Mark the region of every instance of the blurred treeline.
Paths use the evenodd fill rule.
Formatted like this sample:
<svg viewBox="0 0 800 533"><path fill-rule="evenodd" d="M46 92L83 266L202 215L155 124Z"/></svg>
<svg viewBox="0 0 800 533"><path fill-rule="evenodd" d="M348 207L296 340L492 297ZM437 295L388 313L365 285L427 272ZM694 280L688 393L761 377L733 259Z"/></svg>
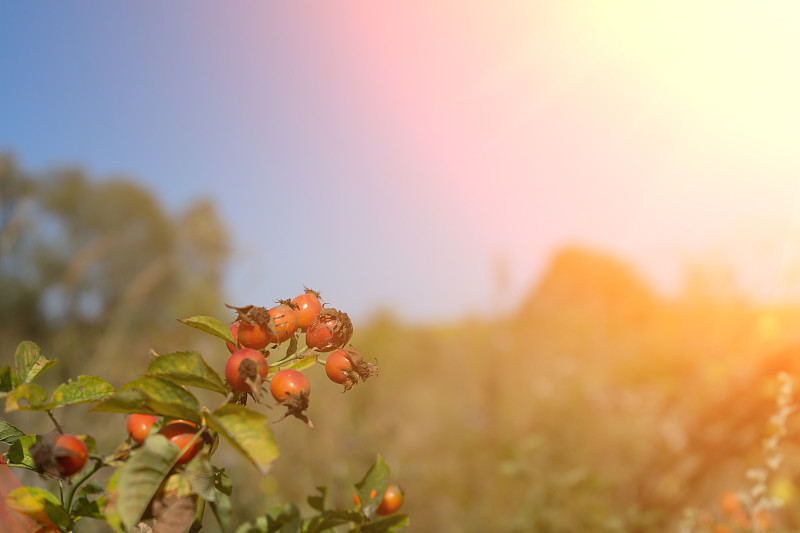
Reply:
<svg viewBox="0 0 800 533"><path fill-rule="evenodd" d="M147 364L151 348L161 352L202 347L201 341L175 319L200 313L219 314L222 307L222 278L229 251L226 229L210 202L200 201L175 214L168 213L153 194L134 181L122 178L96 181L79 168L62 168L31 176L10 155L0 155L0 357L3 364L11 364L17 343L25 339L36 341L50 358L57 358L61 362L43 376L43 384L55 384L82 374L100 375L118 386L140 373ZM61 409L58 415L66 424L86 417L85 409ZM34 432L41 417L28 413L26 429Z"/></svg>
<svg viewBox="0 0 800 533"><path fill-rule="evenodd" d="M271 506L289 500L300 504L316 485L328 485L333 503L351 506L351 488L377 453L382 453L407 493L405 508L412 520L410 531L463 532L657 532L674 530L684 508L693 507L719 516L717 500L724 491L749 489L745 470L762 465L761 442L770 432L769 417L775 410L775 376L782 370L800 378L800 307L765 308L745 299L717 270L694 269L682 294L668 299L655 293L628 264L604 253L572 246L557 253L520 308L502 316L487 304L487 314L453 324L406 325L387 311L355 326L354 347L380 363L380 374L345 394L325 378L322 367L310 369L312 431L292 418L274 425L282 456L265 479L222 446L214 462L229 469L234 481L235 523L255 517ZM43 176L28 176L8 157L0 159L0 351L7 362L20 339L33 339L62 364L49 372L53 381L88 373L107 376L116 386L142 372L149 350L197 349L221 372L227 351L223 344L176 323L175 318L203 313L233 319L222 307L221 279L229 252L225 229L209 203L199 203L176 215L168 214L152 195L131 181L93 181L77 170L56 171ZM770 490L788 500L785 508L773 513L776 530L799 528L797 425L790 417L789 434L783 439L784 463L770 478ZM75 424L111 446L125 437L122 423L109 414L83 414ZM278 411L263 409L269 417L279 418ZM209 515L206 529L218 530ZM348 302L330 302L346 311ZM26 414L26 424L40 415Z"/></svg>

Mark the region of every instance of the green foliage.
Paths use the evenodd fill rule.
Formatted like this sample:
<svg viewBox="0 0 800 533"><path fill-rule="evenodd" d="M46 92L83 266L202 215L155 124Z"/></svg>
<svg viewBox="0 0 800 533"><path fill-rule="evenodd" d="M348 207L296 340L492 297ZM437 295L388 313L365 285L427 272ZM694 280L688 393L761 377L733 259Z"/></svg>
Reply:
<svg viewBox="0 0 800 533"><path fill-rule="evenodd" d="M28 409L36 409L44 404L46 400L46 392L39 386L31 383L46 370L56 364L58 360L50 361L45 358L36 344L29 341L24 341L19 344L15 353L15 362L14 367L4 367L0 376L0 383L6 399L6 413L20 408L19 401L24 399L28 404Z"/></svg>
<svg viewBox="0 0 800 533"><path fill-rule="evenodd" d="M143 521L155 520L160 531L180 533L188 528L207 502L222 530L228 530L231 522L233 484L225 471L212 465L210 458L220 441L227 443L263 475L268 473L279 452L268 417L245 405L243 395L234 393L198 352L173 352L153 359L142 374L116 389L103 379L84 375L57 385L48 403L45 388L33 382L50 364L35 344L24 341L18 348L14 368L5 373L10 376L5 410L46 410L60 431L52 412L55 408L87 403L97 403L90 411L98 412L151 414L197 422L197 432L181 434L181 449L171 439L168 423L158 433L147 436L141 444L125 443L109 456L97 456L95 442L91 436L79 437L86 443L92 466L84 468L74 479L61 480L63 491L60 500L46 490L23 487L9 494L9 507L42 524L51 521L65 531L71 531L78 520L88 518L103 521L120 533L134 529ZM354 531L390 532L408 524L404 515L380 518L373 516L381 497L369 498L369 494L386 490L390 472L380 456L355 488L364 495L365 507L357 509L329 509L326 505L327 490L323 487L307 500L317 514L303 520L298 508L291 504L274 508L253 523L241 525L237 531L272 532L321 532L347 525ZM32 470L58 478L60 470L52 464L56 434L30 435L3 420L0 424L0 441L10 447L4 457L9 466ZM205 389L225 395L225 402L213 411L203 406L187 387ZM315 362L317 353L296 354L296 341L277 365L305 367L306 361ZM226 338L208 317L195 318L184 322L218 338ZM107 466L116 469L105 486L89 479L94 473ZM186 462L183 452L202 440L202 451Z"/></svg>
<svg viewBox="0 0 800 533"><path fill-rule="evenodd" d="M213 467L210 462L210 455L206 452L201 452L192 460L188 464L182 475L187 479L192 493L197 495L208 502L212 502L216 500L215 480L216 476Z"/></svg>
<svg viewBox="0 0 800 533"><path fill-rule="evenodd" d="M72 512L75 517L84 517L99 520L105 520L104 508L107 502L107 498L104 496L91 500L86 494L81 494L75 499Z"/></svg>
<svg viewBox="0 0 800 533"><path fill-rule="evenodd" d="M179 322L202 331L208 333L228 342L234 343L234 340L227 326L226 326L219 320L213 317L203 316L195 316L184 319L179 319Z"/></svg>
<svg viewBox="0 0 800 533"><path fill-rule="evenodd" d="M18 347L15 356L15 382L19 384L24 384L32 382L44 372L58 363L58 360L48 360L41 354L41 350L35 343L28 341L22 341Z"/></svg>
<svg viewBox="0 0 800 533"><path fill-rule="evenodd" d="M232 512L230 497L233 489L230 477L222 470L212 467L214 470L214 498L210 500L210 506L215 517L222 531L227 531L229 527Z"/></svg>
<svg viewBox="0 0 800 533"><path fill-rule="evenodd" d="M13 364L0 367L0 395L11 422L0 421L0 442L9 448L2 458L12 467L45 473L43 482L55 486L58 469L43 469L41 459L55 439L56 432L25 435L15 417L52 423L61 432L88 418L112 416L105 413L141 413L193 421L200 427L196 438L205 440L203 451L187 464L177 465L168 453L176 453L173 445L160 446L157 431L167 420L159 421L143 445L128 440L111 453L98 454L92 437L82 435L90 454L86 467L68 479L58 479L63 489L56 500L44 493L22 494L14 501L20 508L26 504L41 523L49 519L68 532L78 520L103 520L120 533L137 526L139 520L158 521L163 531L176 532L193 521L195 507L200 517L206 501L224 532L237 525L232 506L233 483L227 473L211 464L211 456L219 445L236 451L262 475L270 471L279 453L268 418L246 404L246 395L232 392L225 381L200 354L233 340L226 324L210 315L221 310L221 276L229 251L227 234L211 203L201 201L178 214L168 214L150 193L129 180L95 180L79 169L59 169L38 175L25 173L10 156L0 156L0 313L0 353L15 353ZM298 350L298 333L286 345L285 360L275 366L308 370L317 362L317 355ZM364 515L354 510L329 510L309 531L324 531L333 520ZM143 361L151 346L192 341L188 351L177 351ZM289 505L273 515L273 520L284 520L282 527L292 527L299 515ZM97 424L99 448L119 427ZM190 316L180 322L209 335L197 336L174 323L173 316ZM91 478L99 470L114 470L104 486ZM46 353L58 353L59 360L47 360L39 346L21 339L35 338ZM208 395L222 402L206 409Z"/></svg>
<svg viewBox="0 0 800 533"><path fill-rule="evenodd" d="M25 434L22 431L5 421L0 421L0 442L9 445L13 444L15 441L20 440L18 439Z"/></svg>
<svg viewBox="0 0 800 533"><path fill-rule="evenodd" d="M10 412L19 409L46 410L50 408L45 403L47 399L47 394L45 390L37 384L29 383L23 383L18 385L6 396L5 411ZM20 400L24 400L28 403L27 407L19 405Z"/></svg>
<svg viewBox="0 0 800 533"><path fill-rule="evenodd" d="M82 375L75 381L70 380L66 383L60 384L53 393L51 403L56 407L86 403L92 403L103 400L114 393L114 388L106 381L101 378L93 376Z"/></svg>
<svg viewBox="0 0 800 533"><path fill-rule="evenodd" d="M8 493L5 501L8 507L41 523L51 522L64 531L69 528L70 520L69 514L55 495L43 489L34 487L18 487Z"/></svg>
<svg viewBox="0 0 800 533"><path fill-rule="evenodd" d="M367 518L373 517L389 484L390 472L389 468L379 455L376 461L367 472L362 480L355 485L356 492L361 502L362 511Z"/></svg>
<svg viewBox="0 0 800 533"><path fill-rule="evenodd" d="M8 366L3 366L5 367L0 368L0 397L4 396L8 392L14 388L18 383L18 382L12 368Z"/></svg>
<svg viewBox="0 0 800 533"><path fill-rule="evenodd" d="M318 511L325 511L325 502L327 495L327 487L323 486L318 486L317 490L320 494L312 495L308 496L307 502L312 509Z"/></svg>
<svg viewBox="0 0 800 533"><path fill-rule="evenodd" d="M131 453L130 459L124 463L120 470L118 485L117 510L123 526L127 529L132 529L138 524L151 500L177 460L180 454L180 450L161 435L155 435L146 439L142 447Z"/></svg>
<svg viewBox="0 0 800 533"><path fill-rule="evenodd" d="M294 361L285 366L284 368L293 369L298 371L302 371L312 367L316 362L316 358L315 354L309 354Z"/></svg>
<svg viewBox="0 0 800 533"><path fill-rule="evenodd" d="M24 435L12 441L7 456L7 461L10 466L18 467L33 470L37 470L30 452L30 448L39 441L38 435Z"/></svg>
<svg viewBox="0 0 800 533"><path fill-rule="evenodd" d="M59 360L49 360L41 354L39 346L29 341L22 341L17 348L14 368L5 367L3 374L10 377L6 380L5 393L5 413L17 410L30 410L49 411L62 406L96 402L104 399L114 392L113 386L101 378L82 375L75 381L70 380L62 384L53 392L50 402L47 402L47 392L40 386L32 382L41 376L43 372L57 364ZM20 400L25 400L28 405L21 405Z"/></svg>
<svg viewBox="0 0 800 533"><path fill-rule="evenodd" d="M122 387L112 396L92 409L98 411L125 413L140 413L166 416L200 422L200 405L196 397L179 384L165 378L152 376L144 376L131 381Z"/></svg>
<svg viewBox="0 0 800 533"><path fill-rule="evenodd" d="M104 518L108 525L114 529L117 533L126 533L116 503L119 497L119 481L121 474L121 469L117 469L111 476L107 483L106 491L108 495L108 499L104 508Z"/></svg>
<svg viewBox="0 0 800 533"><path fill-rule="evenodd" d="M345 509L329 509L326 505L327 487L317 487L319 494L309 496L308 503L316 514L307 518L302 518L298 507L292 504L288 504L271 508L266 515L248 523L242 524L235 533L320 533L333 530L342 526L348 526L348 531L367 533L389 533L398 531L410 524L407 515L399 514L376 518L374 513L388 485L390 471L380 455L375 462L367 471L362 480L355 485L356 493L362 498L365 493L367 498L361 502L369 502L359 510ZM377 496L371 499L367 496L374 492Z"/></svg>
<svg viewBox="0 0 800 533"><path fill-rule="evenodd" d="M202 358L197 352L176 352L155 357L146 370L147 376L156 376L168 379L174 383L187 386L193 386L210 390L223 394L227 394L227 388L220 377Z"/></svg>
<svg viewBox="0 0 800 533"><path fill-rule="evenodd" d="M126 379L133 361L122 353L144 353L153 342L162 343L170 339L181 339L180 327L175 324L174 316L187 316L188 311L210 313L221 311L221 277L229 252L229 236L212 204L202 200L175 214L168 213L151 193L133 181L118 179L94 179L78 168L58 169L37 174L26 173L11 156L0 154L0 264L0 351L6 353L22 339L36 339L47 352L58 352L63 364L54 370L59 381L86 371L86 367L112 381ZM5 375L0 370L0 391L12 388Z"/></svg>
<svg viewBox="0 0 800 533"><path fill-rule="evenodd" d="M242 406L228 403L211 413L205 413L209 427L223 437L243 456L253 464L263 474L267 473L271 464L278 456L278 449L269 426L269 420L262 414Z"/></svg>

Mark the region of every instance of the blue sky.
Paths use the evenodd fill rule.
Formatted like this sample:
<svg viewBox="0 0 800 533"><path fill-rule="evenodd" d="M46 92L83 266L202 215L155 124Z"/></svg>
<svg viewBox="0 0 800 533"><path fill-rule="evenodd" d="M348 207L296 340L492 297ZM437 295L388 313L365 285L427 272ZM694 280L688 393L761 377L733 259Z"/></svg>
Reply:
<svg viewBox="0 0 800 533"><path fill-rule="evenodd" d="M39 4L5 5L0 64L8 77L0 107L0 149L11 151L30 170L77 163L99 180L118 174L135 178L151 188L169 208L180 209L196 198L212 197L233 234L235 254L227 283L232 301L260 303L294 295L305 284L319 288L329 300L362 316L375 306L390 305L408 289L407 282L392 272L398 249L415 254L412 239L398 240L398 232L422 230L405 225L402 204L387 209L386 202L401 204L412 191L386 193L385 182L402 183L406 162L387 154L367 125L348 121L348 108L359 104L338 78L346 73L324 72L325 59L315 47L325 45L296 35L296 19L273 8L268 16L253 14L254 21L208 4L197 12L180 5L143 4L122 10L109 4L85 2L58 6ZM386 225L386 217L399 215L397 225Z"/></svg>
<svg viewBox="0 0 800 533"><path fill-rule="evenodd" d="M745 2L698 7L687 1L656 9L632 2L514 5L503 8L461 4L369 3L316 4L241 2L233 6L213 2L49 3L0 1L0 150L12 152L32 172L77 163L98 180L120 174L139 180L155 192L169 209L180 209L199 197L213 199L233 235L234 255L226 282L230 302L260 303L291 296L305 284L318 288L328 300L359 318L387 306L408 320L451 319L497 306L510 310L520 301L557 246L573 241L609 250L629 259L660 287L675 290L687 259L732 264L755 295L774 291L800 256L797 246L798 138L797 10L785 5L755 12ZM507 263L511 282L498 303L492 268L501 256Z"/></svg>

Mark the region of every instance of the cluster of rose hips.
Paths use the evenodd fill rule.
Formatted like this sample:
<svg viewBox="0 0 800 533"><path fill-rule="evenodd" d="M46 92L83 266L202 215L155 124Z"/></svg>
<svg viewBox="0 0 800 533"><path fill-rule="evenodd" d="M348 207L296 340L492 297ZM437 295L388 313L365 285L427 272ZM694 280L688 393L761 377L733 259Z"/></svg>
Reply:
<svg viewBox="0 0 800 533"><path fill-rule="evenodd" d="M291 300L279 300L277 305L269 309L254 306L230 307L236 311L236 320L228 327L234 342L226 342L230 355L225 366L225 376L231 391L229 402L246 403L248 395L261 403L263 396L262 386L268 382L271 395L280 404L287 407L287 412L313 426L303 411L307 409L310 390L309 381L303 373L293 368L280 368L296 361L309 361L324 364L327 377L347 390L379 371L375 364L364 361L360 353L348 345L353 333L353 326L347 314L322 304L318 292L306 288L304 293ZM86 443L75 436L53 432L31 448L33 459L40 470L63 479L70 477L82 470L89 456ZM192 460L206 444L214 446L214 439L194 422L179 419L166 421L157 431L182 451L175 465L183 465ZM127 432L135 447L142 444L158 425L158 416L136 413L127 416ZM380 515L393 514L403 502L403 492L395 485L390 485L376 511ZM285 356L271 367L268 363L270 352L291 339ZM122 459L131 451L126 445L118 450L117 458ZM305 333L305 347L297 351L298 339ZM327 355L324 361L319 358L323 354Z"/></svg>
<svg viewBox="0 0 800 533"><path fill-rule="evenodd" d="M269 379L270 368L267 360L270 353L268 349L292 338L296 342L301 333L305 333L305 347L295 354L290 348L285 358L275 363L276 366L314 354L319 363L319 354L329 354L324 362L327 376L336 383L344 385L344 391L349 390L361 380L377 373L377 365L364 361L358 352L347 345L353 334L353 326L347 314L332 308L325 307L321 301L318 292L306 288L305 292L291 300L279 300L277 305L269 309L254 306L238 307L227 306L236 311L237 317L229 329L235 343L226 342L231 355L225 366L225 377L234 391L251 395L258 402L261 398L261 384L268 380L270 393L278 403L287 407L287 413L309 422L303 411L307 408L310 388L307 378L297 370L289 368L280 369Z"/></svg>
<svg viewBox="0 0 800 533"><path fill-rule="evenodd" d="M304 293L291 300L280 300L277 305L269 309L254 306L230 307L236 311L236 320L228 327L235 343L226 342L230 355L225 366L225 377L232 390L232 399L245 404L248 395L260 402L263 397L262 385L269 381L269 390L274 400L288 409L285 416L292 415L313 426L303 411L308 407L310 387L307 377L300 371L290 368L280 369L270 377L269 350L292 338L297 339L304 331L306 347L298 351L287 350L287 356L274 364L273 368L307 357L316 357L316 361L322 363L318 355L328 353L324 363L327 376L335 383L344 385L344 391L350 390L357 382L377 373L377 365L364 361L358 352L347 345L353 334L353 326L347 314L324 306L317 292L307 288ZM171 420L158 431L184 451L176 464L183 464L191 460L203 446L203 439L208 440L206 435L195 437L200 428L192 422L181 420ZM142 443L157 420L156 416L145 414L133 414L128 417L128 432L133 441Z"/></svg>

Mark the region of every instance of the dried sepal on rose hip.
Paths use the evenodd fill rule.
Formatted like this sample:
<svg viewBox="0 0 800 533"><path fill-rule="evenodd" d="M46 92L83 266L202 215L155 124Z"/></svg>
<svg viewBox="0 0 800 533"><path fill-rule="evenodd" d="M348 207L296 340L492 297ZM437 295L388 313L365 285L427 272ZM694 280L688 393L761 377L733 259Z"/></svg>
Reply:
<svg viewBox="0 0 800 533"><path fill-rule="evenodd" d="M308 347L320 352L329 352L345 346L351 340L353 333L353 326L348 314L332 308L324 308L308 328L306 332L306 343Z"/></svg>
<svg viewBox="0 0 800 533"><path fill-rule="evenodd" d="M351 362L354 370L363 381L374 375L378 375L378 365L376 364L365 361L360 353L352 347L348 347L344 349Z"/></svg>
<svg viewBox="0 0 800 533"><path fill-rule="evenodd" d="M277 372L272 378L270 385L270 391L274 399L280 404L287 407L287 412L278 421L282 420L288 416L291 415L305 422L309 427L313 428L313 424L304 412L309 406L310 385L308 380L304 374L294 369L284 369Z"/></svg>
<svg viewBox="0 0 800 533"><path fill-rule="evenodd" d="M85 443L74 435L52 432L43 436L41 440L30 448L30 452L37 470L60 478L67 478L81 470L88 459L88 449Z"/></svg>
<svg viewBox="0 0 800 533"><path fill-rule="evenodd" d="M345 392L351 389L357 384L359 380L364 381L371 376L378 374L378 366L372 363L366 362L358 351L350 347L343 349L338 349L330 353L325 363L326 374L330 379L336 383L343 384Z"/></svg>
<svg viewBox="0 0 800 533"><path fill-rule="evenodd" d="M266 348L271 343L277 342L278 334L274 317L270 313L266 308L252 305L241 307L237 307L225 304L229 308L237 311L237 320L239 323L235 337L241 347L259 350Z"/></svg>

